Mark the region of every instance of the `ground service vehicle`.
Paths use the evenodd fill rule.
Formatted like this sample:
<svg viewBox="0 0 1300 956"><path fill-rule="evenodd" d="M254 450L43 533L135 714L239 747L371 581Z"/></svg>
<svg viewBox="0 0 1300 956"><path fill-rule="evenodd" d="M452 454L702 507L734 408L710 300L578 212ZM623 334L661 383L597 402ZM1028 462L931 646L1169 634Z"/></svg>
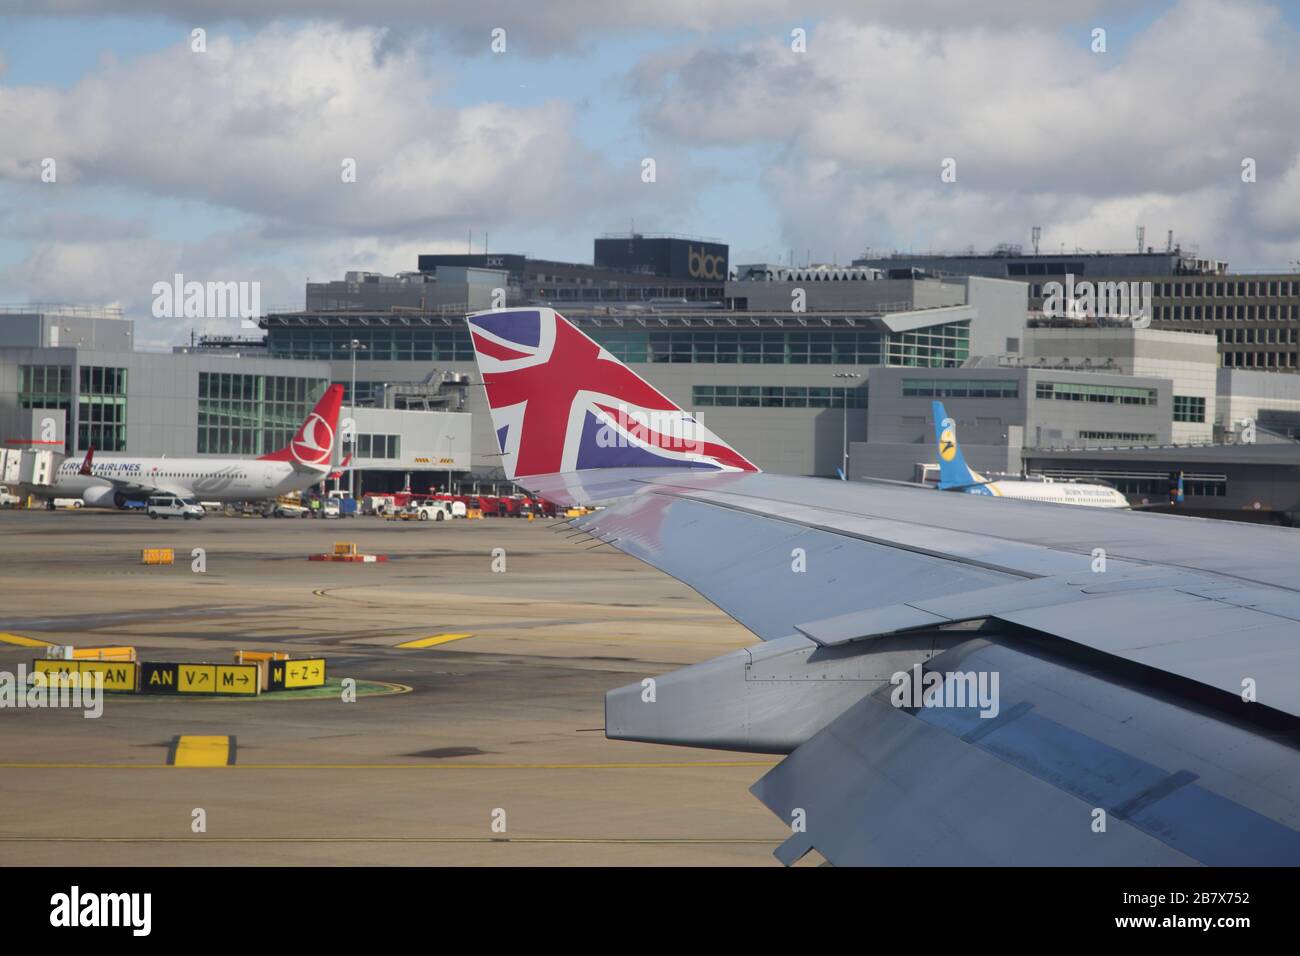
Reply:
<svg viewBox="0 0 1300 956"><path fill-rule="evenodd" d="M450 519L453 515L451 502L432 500L414 500L408 503L403 512L404 516L416 518L421 521L430 520L442 521Z"/></svg>
<svg viewBox="0 0 1300 956"><path fill-rule="evenodd" d="M194 519L201 520L206 512L196 499L165 494L151 496L146 502L146 512L151 519L175 517L180 517L186 520Z"/></svg>

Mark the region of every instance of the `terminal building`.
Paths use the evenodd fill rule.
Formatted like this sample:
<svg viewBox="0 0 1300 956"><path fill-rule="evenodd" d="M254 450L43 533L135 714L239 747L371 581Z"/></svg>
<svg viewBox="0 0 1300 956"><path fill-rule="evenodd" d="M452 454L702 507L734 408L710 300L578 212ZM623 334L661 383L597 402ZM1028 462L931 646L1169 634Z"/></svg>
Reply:
<svg viewBox="0 0 1300 956"><path fill-rule="evenodd" d="M1024 281L1034 285L1073 274L1076 278L1116 280L1136 276L1160 277L1197 276L1228 273L1228 263L1184 254L1181 248L1172 247L1161 253L1148 248L1146 252L1092 252L1024 253L1021 245L1003 244L990 253L932 253L924 254L896 253L883 257L863 257L853 260L852 266L877 268L883 271L918 270L937 275L975 275Z"/></svg>
<svg viewBox="0 0 1300 956"><path fill-rule="evenodd" d="M506 481L463 316L496 306L552 306L769 472L911 480L918 464L933 462L931 400L944 399L975 467L992 472L1096 473L1104 460L1115 483L1145 495L1175 449L1227 444L1225 462L1248 441L1271 444L1269 468L1300 446L1300 376L1289 375L1291 359L1229 362L1219 319L1161 318L1161 295L1217 296L1239 281L1261 311L1220 320L1264 330L1271 321L1279 356L1300 325L1289 298L1300 297L1300 277L1234 277L1223 263L1170 253L963 257L862 260L848 267L733 263L727 246L709 239L635 234L596 238L591 264L538 259L521 254L420 255L418 271L389 276L358 272L306 286L304 306L272 309L260 319L262 336L205 337L164 355L134 350L129 320L72 309L0 316L0 421L9 437L33 439L44 408L62 413L59 445L71 453L88 447L142 454L260 454L281 444L328 382L343 383L358 439L346 446L362 470L362 488L435 487ZM1123 319L1043 315L1043 286L1069 271L1109 281L1136 269L1153 283L1156 319L1145 329ZM1249 495L1253 477L1224 466L1188 476L1188 501L1281 514L1295 511L1278 496Z"/></svg>
<svg viewBox="0 0 1300 956"><path fill-rule="evenodd" d="M52 450L61 455L81 454L91 447L110 455L189 457L255 457L284 447L334 377L331 362L315 359L287 361L271 357L260 344L247 349L227 341L217 348L153 352L133 348L134 323L112 310L53 308L42 311L10 312L0 315L0 444L7 448ZM469 473L471 456L469 415L440 406L428 412L385 408L355 410L354 464L378 482L401 484L410 472L426 472L430 481L448 471Z"/></svg>
<svg viewBox="0 0 1300 956"><path fill-rule="evenodd" d="M686 238L633 236L597 238L593 265L559 263L516 255L420 255L420 270L498 268L506 305L551 305L683 407L692 409L765 470L832 477L844 463L845 436L866 433L867 383L873 369L890 366L958 368L974 354L1018 350L1026 315L1025 284L977 277L887 279L849 270L820 270L803 275L746 266L744 279L731 277L727 246ZM388 306L380 295L358 308L271 312L263 320L266 354L277 359L329 361L333 380L348 383L355 356L358 401L366 405L395 383L418 381L436 370L473 419L474 476L491 481L502 477L498 453L462 312L409 309L409 296Z"/></svg>
<svg viewBox="0 0 1300 956"><path fill-rule="evenodd" d="M1204 516L1296 524L1300 511L1300 377L1220 368L1214 339L1206 335L1145 328L1100 320L1063 327L1060 320L1029 320L1022 355L983 356L960 369L919 372L891 367L873 375L866 440L851 445L851 477L917 480L923 467L936 461L931 403L938 398L956 423L965 458L976 470L992 474L1035 474L1059 480L1102 481L1117 487L1136 506L1167 508L1171 477L1181 475L1185 498L1177 509Z"/></svg>
<svg viewBox="0 0 1300 956"><path fill-rule="evenodd" d="M1300 273L1232 273L1227 262L1185 254L1171 243L1169 251L1023 254L1019 246L1004 246L990 254L903 254L854 260L854 265L881 269L890 274L913 271L942 276L977 275L1016 279L1028 283L1030 309L1041 309L1047 282L1065 282L1068 275L1090 282L1151 283L1152 327L1214 335L1223 367L1295 372L1300 369Z"/></svg>

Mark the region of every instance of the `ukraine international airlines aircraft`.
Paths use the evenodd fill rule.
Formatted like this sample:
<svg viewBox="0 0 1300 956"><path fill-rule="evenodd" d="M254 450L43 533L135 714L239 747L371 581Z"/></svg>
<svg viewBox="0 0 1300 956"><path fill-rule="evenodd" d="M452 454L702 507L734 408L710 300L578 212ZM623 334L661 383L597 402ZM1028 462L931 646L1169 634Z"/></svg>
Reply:
<svg viewBox="0 0 1300 956"><path fill-rule="evenodd" d="M678 577L750 629L764 643L608 692L605 725L610 738L789 755L751 789L794 833L775 854L788 864L814 849L835 864L1300 864L1300 531L1129 511L1061 507L901 485L767 475L549 308L476 313L468 319L507 474L521 485L558 503L606 506L571 522L597 539Z"/></svg>
<svg viewBox="0 0 1300 956"><path fill-rule="evenodd" d="M1128 508L1129 504L1124 495L1116 489L1107 485L1071 482L1016 480L1011 479L989 480L967 466L957 440L955 420L947 416L943 403L935 400L932 404L940 472L939 490L991 496L1105 508Z"/></svg>
<svg viewBox="0 0 1300 956"><path fill-rule="evenodd" d="M82 460L69 459L60 465L53 485L32 487L31 492L45 498L80 497L90 507L122 507L126 500L161 492L208 501L235 501L265 499L306 489L322 480L330 470L343 390L341 385L330 386L286 447L256 459L216 458L188 459L148 458L97 458L91 448Z"/></svg>

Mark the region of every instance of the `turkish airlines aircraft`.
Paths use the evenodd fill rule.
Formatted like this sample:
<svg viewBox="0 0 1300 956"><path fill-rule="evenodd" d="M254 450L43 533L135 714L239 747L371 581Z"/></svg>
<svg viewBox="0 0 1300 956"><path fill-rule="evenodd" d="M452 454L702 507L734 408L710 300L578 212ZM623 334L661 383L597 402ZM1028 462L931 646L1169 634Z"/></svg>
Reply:
<svg viewBox="0 0 1300 956"><path fill-rule="evenodd" d="M227 458L182 459L119 457L107 459L95 457L93 448L80 460L70 458L59 465L53 485L32 486L30 492L43 498L81 498L89 507L123 507L126 501L164 492L205 501L237 501L267 499L303 490L319 482L330 472L343 392L342 385L330 385L286 447L255 459Z"/></svg>

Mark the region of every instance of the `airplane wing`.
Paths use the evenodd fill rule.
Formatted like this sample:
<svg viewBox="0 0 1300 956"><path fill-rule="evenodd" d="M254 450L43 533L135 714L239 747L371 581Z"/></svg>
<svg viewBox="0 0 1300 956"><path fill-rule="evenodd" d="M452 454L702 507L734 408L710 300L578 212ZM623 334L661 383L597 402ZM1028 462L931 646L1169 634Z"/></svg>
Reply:
<svg viewBox="0 0 1300 956"><path fill-rule="evenodd" d="M641 683L614 690L607 697L607 732L610 737L790 754L754 787L754 794L786 823L804 822L777 854L789 864L814 847L830 862L848 864L1300 864L1300 531L1148 514L1086 512L1065 506L769 475L592 472L567 475L532 479L529 489L564 503L608 505L569 523L691 585L769 644L657 678L656 707L645 704ZM893 699L910 658L927 674L997 675L997 713L975 706L897 706Z"/></svg>
<svg viewBox="0 0 1300 956"><path fill-rule="evenodd" d="M1300 532L1281 528L971 495L937 495L925 488L762 474L709 431L683 441L691 417L640 380L549 310L509 310L469 318L506 469L516 483L561 505L598 506L569 525L688 584L762 639L751 647L611 691L606 696L606 734L611 738L787 755L752 790L791 830L776 856L788 865L814 849L834 864L1300 864ZM519 473L520 461L554 464L551 473Z"/></svg>

